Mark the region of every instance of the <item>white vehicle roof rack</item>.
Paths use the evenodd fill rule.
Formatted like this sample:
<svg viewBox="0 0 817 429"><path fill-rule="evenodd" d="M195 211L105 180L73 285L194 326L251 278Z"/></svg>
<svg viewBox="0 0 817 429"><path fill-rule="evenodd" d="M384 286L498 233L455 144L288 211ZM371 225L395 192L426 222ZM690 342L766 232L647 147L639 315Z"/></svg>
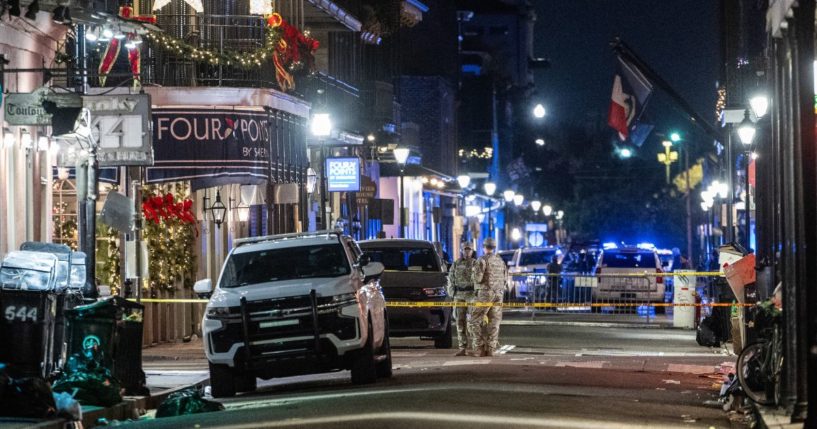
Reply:
<svg viewBox="0 0 817 429"><path fill-rule="evenodd" d="M290 233L264 236L258 237L251 237L234 240L234 247L239 247L243 245L264 242L313 237L316 237L324 235L328 238L331 236L335 236L339 239L343 235L343 231L339 229L334 230L325 230L309 232Z"/></svg>

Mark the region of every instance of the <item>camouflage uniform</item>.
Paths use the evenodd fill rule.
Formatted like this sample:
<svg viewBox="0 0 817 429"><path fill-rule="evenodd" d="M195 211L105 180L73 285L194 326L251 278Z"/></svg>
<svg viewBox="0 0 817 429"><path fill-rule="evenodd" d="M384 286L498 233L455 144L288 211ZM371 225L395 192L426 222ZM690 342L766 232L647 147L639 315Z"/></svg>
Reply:
<svg viewBox="0 0 817 429"><path fill-rule="evenodd" d="M502 312L501 306L507 277L507 268L505 262L495 253L490 253L479 258L474 272L475 302L495 304L491 307L470 307L468 326L475 353L483 353L491 356L498 346L498 338Z"/></svg>
<svg viewBox="0 0 817 429"><path fill-rule="evenodd" d="M469 303L473 301L474 295L473 273L478 260L474 258L467 258L463 257L452 264L450 277L454 291L453 297L455 302L454 315L457 332L458 346L460 350L465 350L469 349L469 341L470 337L467 330L467 316L469 307L460 307L464 303Z"/></svg>

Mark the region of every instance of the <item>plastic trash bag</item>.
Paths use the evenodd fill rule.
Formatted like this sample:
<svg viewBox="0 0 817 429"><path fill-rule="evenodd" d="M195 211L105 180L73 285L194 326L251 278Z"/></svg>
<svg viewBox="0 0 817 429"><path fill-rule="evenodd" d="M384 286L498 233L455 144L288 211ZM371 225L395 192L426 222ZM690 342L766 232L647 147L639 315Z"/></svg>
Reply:
<svg viewBox="0 0 817 429"><path fill-rule="evenodd" d="M188 388L172 394L158 407L156 414L156 418L195 414L224 410L225 408L221 403L209 400L203 398L200 392L194 388Z"/></svg>
<svg viewBox="0 0 817 429"><path fill-rule="evenodd" d="M100 362L91 352L86 355L75 354L71 356L66 366L66 370L55 382L52 389L56 392L65 392L71 394L80 404L108 407L122 402L120 382Z"/></svg>
<svg viewBox="0 0 817 429"><path fill-rule="evenodd" d="M0 416L42 419L53 417L58 413L51 388L46 381L40 378L24 378L14 379L0 374L0 380L5 383L0 390Z"/></svg>
<svg viewBox="0 0 817 429"><path fill-rule="evenodd" d="M56 405L58 415L67 419L78 421L82 421L82 413L81 406L78 401L73 398L71 394L64 392L53 394Z"/></svg>

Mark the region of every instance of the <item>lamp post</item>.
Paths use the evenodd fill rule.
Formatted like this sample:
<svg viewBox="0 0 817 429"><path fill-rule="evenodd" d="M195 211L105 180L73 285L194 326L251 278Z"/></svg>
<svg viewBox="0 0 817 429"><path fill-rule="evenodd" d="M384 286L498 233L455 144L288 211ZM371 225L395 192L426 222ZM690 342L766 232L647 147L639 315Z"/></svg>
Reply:
<svg viewBox="0 0 817 429"><path fill-rule="evenodd" d="M320 152L320 199L321 221L321 229L329 229L329 223L326 212L327 188L326 172L325 165L326 161L325 146L321 143ZM310 129L312 134L320 139L323 144L325 138L331 136L332 124L330 113L321 112L317 112L313 114L310 125Z"/></svg>
<svg viewBox="0 0 817 429"><path fill-rule="evenodd" d="M691 197L690 174L689 160L690 144L688 140L686 146L683 146L684 160L685 191L686 197L686 207L687 251L687 258L691 261L693 260L692 235L692 218ZM674 143L681 142L681 135L677 132L672 132L670 135L670 140Z"/></svg>
<svg viewBox="0 0 817 429"><path fill-rule="evenodd" d="M504 216L505 214L504 224L505 228L503 229L504 233L505 244L509 245L508 241L509 235L510 215L510 205L513 201L516 193L512 189L508 189L503 192L503 198L505 202L504 207Z"/></svg>
<svg viewBox="0 0 817 429"><path fill-rule="evenodd" d="M491 198L494 194L496 190L496 183L489 181L484 184L484 190L486 194L489 198L488 203L489 201L488 227L489 225L489 236L492 237L493 235L493 230L492 207L492 198Z"/></svg>
<svg viewBox="0 0 817 429"><path fill-rule="evenodd" d="M410 153L410 149L405 147L398 147L393 150L394 157L400 168L400 187L399 191L400 193L399 197L400 201L399 205L400 215L400 226L398 235L401 239L405 237L404 231L405 225L404 202L404 169Z"/></svg>
<svg viewBox="0 0 817 429"><path fill-rule="evenodd" d="M665 165L666 173L666 183L670 185L671 164L678 160L678 152L672 150L672 141L666 140L662 142L664 149L664 153L659 153L657 157L659 162Z"/></svg>
<svg viewBox="0 0 817 429"><path fill-rule="evenodd" d="M739 137L746 150L744 153L745 165L745 198L744 205L745 223L744 244L746 248L750 248L750 236L751 232L750 217L751 206L750 201L749 177L750 157L751 152L750 148L756 133L756 128L750 117L749 109L746 109L743 121L738 125L737 132ZM757 107L761 109L762 105Z"/></svg>
<svg viewBox="0 0 817 429"><path fill-rule="evenodd" d="M220 191L218 190L214 201L212 205L207 209L210 213L211 219L214 223L217 229L223 223L227 212L227 208L221 200Z"/></svg>

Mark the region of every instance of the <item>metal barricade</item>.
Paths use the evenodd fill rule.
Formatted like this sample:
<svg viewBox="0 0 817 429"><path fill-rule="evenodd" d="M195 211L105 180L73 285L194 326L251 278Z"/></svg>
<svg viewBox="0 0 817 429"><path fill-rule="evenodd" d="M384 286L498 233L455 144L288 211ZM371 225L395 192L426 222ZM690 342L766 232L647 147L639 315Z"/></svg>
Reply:
<svg viewBox="0 0 817 429"><path fill-rule="evenodd" d="M505 300L506 304L519 310L534 313L551 312L565 314L584 314L613 315L623 321L672 324L673 305L696 306L695 320L699 320L713 310L708 306L719 301L717 273L688 273L695 288L693 295L696 301L673 304L673 282L675 273L652 273L628 274L560 273L556 274L535 272L514 274L509 279Z"/></svg>

